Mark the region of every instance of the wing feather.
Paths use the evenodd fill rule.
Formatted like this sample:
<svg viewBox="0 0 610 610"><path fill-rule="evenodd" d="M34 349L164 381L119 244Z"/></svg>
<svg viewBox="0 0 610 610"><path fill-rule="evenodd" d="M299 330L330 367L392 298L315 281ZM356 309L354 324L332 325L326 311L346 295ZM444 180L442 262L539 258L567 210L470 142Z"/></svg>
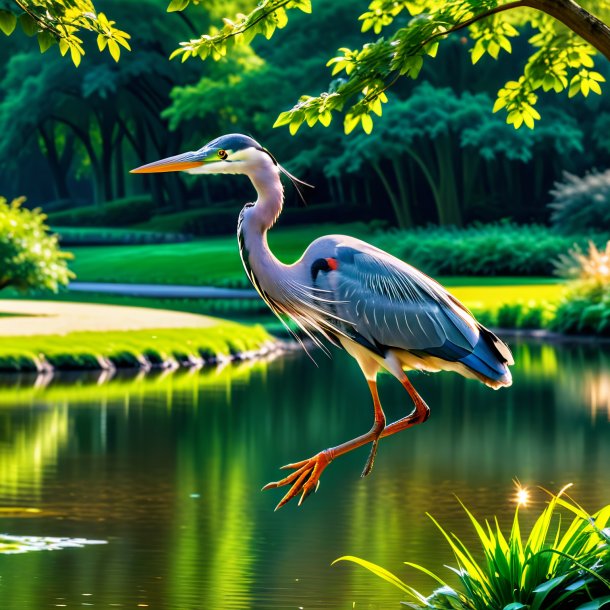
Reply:
<svg viewBox="0 0 610 610"><path fill-rule="evenodd" d="M414 268L382 251L363 243L357 249L348 245L337 244L335 253L338 263L338 270L328 274L328 282L335 296L337 317L348 320L355 331L371 343L407 350L423 350L442 347L448 342L469 353L477 343L479 334L476 322L469 312L436 282Z"/></svg>

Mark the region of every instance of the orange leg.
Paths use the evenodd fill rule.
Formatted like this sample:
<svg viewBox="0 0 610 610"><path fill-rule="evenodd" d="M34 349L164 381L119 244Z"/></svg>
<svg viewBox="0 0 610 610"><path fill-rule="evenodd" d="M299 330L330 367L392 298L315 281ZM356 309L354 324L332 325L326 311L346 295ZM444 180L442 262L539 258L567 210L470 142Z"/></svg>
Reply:
<svg viewBox="0 0 610 610"><path fill-rule="evenodd" d="M378 393L376 380L368 380L369 389L373 398L374 408L374 425L368 434L373 434L373 437L371 451L368 458L362 473L361 477L367 476L371 471L373 467L375 458L377 451L379 439L385 427L386 421L385 415L382 409Z"/></svg>
<svg viewBox="0 0 610 610"><path fill-rule="evenodd" d="M422 423L426 421L430 414L430 409L415 389L405 374L401 382L409 394L413 401L414 405L413 411L408 415L385 427L379 438L384 438L405 429Z"/></svg>
<svg viewBox="0 0 610 610"><path fill-rule="evenodd" d="M289 490L277 505L275 510L280 508L297 495L301 494L299 505L305 500L310 493L317 490L321 474L331 461L341 455L373 441L373 446L362 475L365 476L371 471L376 453L378 441L384 430L386 420L378 395L376 380L367 380L373 398L375 419L373 426L369 432L343 444L327 449L308 459L282 467L282 469L291 469L295 471L280 481L268 483L262 488L265 490L287 485L292 485Z"/></svg>
<svg viewBox="0 0 610 610"><path fill-rule="evenodd" d="M295 471L280 481L270 483L264 486L264 490L290 485L290 489L277 505L275 510L279 509L297 495L301 494L299 505L307 498L310 493L317 490L320 477L325 468L337 457L371 442L373 446L362 475L366 476L372 469L379 439L426 421L429 415L429 409L407 378L405 374L401 382L413 400L415 408L409 415L385 427L385 417L378 397L377 386L375 380L369 380L369 387L373 397L375 412L375 423L369 432L354 439L332 448L327 449L306 460L284 466L282 469L291 469Z"/></svg>

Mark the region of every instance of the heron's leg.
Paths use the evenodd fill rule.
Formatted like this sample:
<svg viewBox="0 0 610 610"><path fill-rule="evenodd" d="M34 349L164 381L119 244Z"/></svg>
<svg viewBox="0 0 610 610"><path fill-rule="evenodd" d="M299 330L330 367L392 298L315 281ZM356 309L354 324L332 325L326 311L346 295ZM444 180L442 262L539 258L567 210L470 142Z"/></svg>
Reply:
<svg viewBox="0 0 610 610"><path fill-rule="evenodd" d="M325 468L337 457L371 442L377 442L386 428L375 425L370 431L354 439L334 447L325 450L306 460L284 466L282 469L291 469L295 471L280 481L269 483L262 488L264 490L291 485L289 490L277 505L275 510L279 509L297 495L301 494L299 505L306 499L308 495L317 489L320 477Z"/></svg>
<svg viewBox="0 0 610 610"><path fill-rule="evenodd" d="M282 480L267 484L263 490L290 485L290 489L276 506L276 510L284 505L297 495L301 494L299 505L311 493L317 489L320 477L325 468L337 457L373 441L375 447L379 439L424 422L428 418L430 410L403 372L398 378L411 397L415 405L413 411L407 416L383 428L379 431L377 423L377 408L385 421L377 393L376 382L371 387L371 380L367 377L376 408L376 422L372 429L365 434L332 448L327 449L306 460L284 466L283 469L290 469L295 470ZM368 461L372 461L370 456Z"/></svg>
<svg viewBox="0 0 610 610"><path fill-rule="evenodd" d="M430 414L430 409L412 385L407 376L403 373L400 379L399 379L409 394L414 404L414 409L409 415L394 422L385 427L379 438L384 438L405 429L425 422L428 418Z"/></svg>
<svg viewBox="0 0 610 610"><path fill-rule="evenodd" d="M376 379L367 379L373 400L374 408L374 424L370 431L373 435L372 447L368 458L362 473L361 477L367 476L372 470L378 446L378 442L386 424L386 419L379 398Z"/></svg>

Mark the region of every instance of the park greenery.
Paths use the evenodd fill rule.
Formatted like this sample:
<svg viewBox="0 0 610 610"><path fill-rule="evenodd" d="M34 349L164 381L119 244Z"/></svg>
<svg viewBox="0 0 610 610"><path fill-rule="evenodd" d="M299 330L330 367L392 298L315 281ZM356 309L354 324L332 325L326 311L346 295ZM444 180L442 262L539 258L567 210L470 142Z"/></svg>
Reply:
<svg viewBox="0 0 610 610"><path fill-rule="evenodd" d="M203 328L169 329L156 329L121 331L75 332L60 336L52 335L35 335L19 337L19 343L15 346L15 337L0 337L0 371L11 372L34 372L50 368L58 370L98 370L102 368L138 368L165 367L176 364L191 367L203 364L212 364L251 352L256 352L268 346L271 338L261 326L245 326L227 321Z"/></svg>
<svg viewBox="0 0 610 610"><path fill-rule="evenodd" d="M527 490L521 490L511 529L508 535L503 532L497 519L480 521L462 504L482 550L482 560L474 559L481 553L468 547L457 535L446 530L430 515L440 534L440 538L447 542L454 553L457 567L449 567L458 577L460 588L456 589L440 576L419 565L405 562L409 566L426 574L440 586L429 596L424 595L384 568L359 558L348 556L338 559L352 561L363 566L400 589L412 600L404 604L413 608L429 608L435 610L486 610L493 608L508 610L550 610L554 608L572 608L576 610L595 610L606 604L610 599L610 504L591 516L574 501L563 496L565 488L559 494L553 495L525 538L522 533L520 522L520 504L527 504Z"/></svg>
<svg viewBox="0 0 610 610"><path fill-rule="evenodd" d="M610 147L604 134L610 115L604 98L539 95L537 107L545 112L535 129L514 129L492 110L494 95L514 73L514 65L532 60L528 20L537 14L547 36L538 51L538 63L556 36L575 37L540 14L525 9L494 14L488 24L491 29L508 21L527 33L511 40L512 61L497 62L486 52L472 68L472 54L485 38L479 26L452 35L441 43L436 60L423 63L417 82L399 78L371 136L357 130L347 137L335 120L326 128L315 127L290 138L283 129L270 129L279 110L293 104L295 81L305 91L328 90L334 78L323 68L327 58L343 46L354 49L366 45L374 28L361 32L363 23L350 1L314 2L312 14L290 10L290 22L275 32L272 43L256 36L249 45L238 45L217 62L167 61L177 41L212 27L228 12L248 9L247 3L178 3L167 13L167 3L157 0L108 1L106 15L132 36L118 63L106 52L92 52L78 69L54 50L41 56L18 26L1 49L7 68L0 84L0 122L4 135L0 148L0 185L45 206L45 211L71 214L90 226L125 221L137 214L161 224L182 213L190 233L209 235L217 215L226 233L239 205L251 195L246 181L196 180L171 174L128 178L126 170L147 161L197 147L221 133L238 130L252 133L292 171L317 186L308 196L312 208L332 202L323 212L326 220L380 218L404 228L432 223L466 225L476 220L548 221L549 192L565 170L578 177L609 162ZM397 4L401 10L386 27L408 31L408 10L433 10L430 2ZM114 213L107 220L90 208L111 204ZM72 2L70 7L92 17L90 2ZM595 72L608 77L607 62L599 58ZM50 3L21 3L33 7L51 4L59 10L61 0ZM13 2L4 7L13 14L22 11ZM413 19L414 24L433 22L432 17ZM34 182L27 179L33 171L43 178ZM289 210L296 197L288 191ZM152 204L144 203L143 195L152 195ZM599 3L589 2L585 6L594 11ZM490 9L495 2L480 3ZM218 207L222 200L232 207Z"/></svg>
<svg viewBox="0 0 610 610"><path fill-rule="evenodd" d="M310 126L318 122L328 127L335 112L347 108L343 125L348 134L360 123L367 134L373 129L372 113L381 116L383 103L388 102L386 91L402 77L417 78L426 59L436 56L440 42L453 33L465 29L474 43L470 53L475 65L486 53L496 60L501 52L512 53L511 41L529 28L533 33L528 41L531 47L522 75L505 83L498 93L494 110L507 109L507 122L517 128L524 124L531 128L541 115L535 108L540 92L568 90L570 97L578 94L601 93L600 83L605 81L604 76L593 69L595 53L600 53L610 60L610 30L602 20L610 14L605 2L586 0L580 4L567 0L505 0L412 0L403 2L372 0L367 11L359 16L362 32L385 36L365 42L360 49L341 47L340 54L329 61L333 76L341 75L328 90L316 97L302 96L293 109L280 115L275 125L289 124L292 134L305 122ZM102 13L97 14L91 0L16 0L18 17L24 32L31 36L37 33L40 50L44 52L56 40L63 56L69 51L74 64L78 66L84 53L80 31L94 32L100 52L107 48L114 61L119 61L121 45L130 51L129 34L119 29ZM235 46L247 46L258 34L270 39L277 29L285 28L292 12L312 13L312 0L263 0L249 13L238 12L233 19L225 15L223 28L212 25L207 33L180 44L171 57L221 60ZM17 14L5 10L0 15L2 30L10 36L16 25ZM170 0L168 12L184 11L189 5L203 4L198 0ZM501 14L510 11L505 19Z"/></svg>
<svg viewBox="0 0 610 610"><path fill-rule="evenodd" d="M25 0L0 4L0 26L8 37L0 49L7 68L0 81L0 188L42 207L62 244L76 254L70 266L81 281L145 282L246 287L233 236L238 210L252 195L247 179L198 179L177 174L128 176L129 167L196 147L225 131L251 132L292 171L317 187L306 195L310 205L300 208L294 190L287 189L286 208L269 241L281 260L294 262L313 238L332 231L363 238L435 276L551 278L558 259L575 246L584 252L590 240L602 249L610 231L607 216L610 108L599 92L610 72L603 42L607 31L592 17L593 34L582 31L583 12L566 17L574 3L510 2L495 0L371 2L365 13L348 1L265 0L254 7L246 1L212 3L154 0L107 1L102 15L89 0ZM553 302L534 298L523 297L502 302L495 295L474 311L485 324L523 328L550 327L567 332L595 328L581 322L553 326ZM173 308L241 314L259 312L254 303L174 304ZM281 118L295 135L272 127L280 110L294 104L295 82L299 92L328 91L325 95L305 99ZM604 310L603 292L578 288L579 299ZM603 2L583 1L581 8L603 19L608 11ZM330 120L341 106L347 123ZM46 284L39 279L36 287L56 289L62 282ZM37 35L42 55L28 36ZM313 128L295 131L304 120ZM217 61L184 61L196 56ZM190 40L176 51L177 40ZM482 288L484 280L469 280Z"/></svg>
<svg viewBox="0 0 610 610"><path fill-rule="evenodd" d="M24 199L15 199L9 204L5 198L0 197L0 290L10 287L24 291L30 289L44 289L55 291L60 287L67 284L72 275L68 268L67 262L70 258L70 254L60 251L57 236L48 233L48 228L45 224L45 216L38 210L30 210L23 207Z"/></svg>

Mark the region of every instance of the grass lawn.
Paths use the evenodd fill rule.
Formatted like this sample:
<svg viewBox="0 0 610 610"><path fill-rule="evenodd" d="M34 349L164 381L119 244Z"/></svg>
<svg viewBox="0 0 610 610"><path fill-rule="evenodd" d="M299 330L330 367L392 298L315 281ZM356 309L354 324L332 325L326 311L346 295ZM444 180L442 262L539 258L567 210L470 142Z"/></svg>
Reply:
<svg viewBox="0 0 610 610"><path fill-rule="evenodd" d="M55 368L61 370L91 370L100 368L99 358L108 359L118 368L139 366L145 357L151 364L159 364L170 358L185 360L189 357L209 359L215 357L260 349L271 338L261 326L247 327L231 322L223 322L210 328L161 329L151 329L135 331L78 332L61 335L39 335L19 337L18 343L14 337L0 337L0 371L34 371L41 355Z"/></svg>
<svg viewBox="0 0 610 610"><path fill-rule="evenodd" d="M175 244L123 246L79 247L70 248L76 257L71 266L79 281L203 285L246 285L247 281L238 252L237 239L233 236L211 237L201 241ZM364 223L352 223L344 225L323 225L303 227L292 227L269 233L269 244L278 257L286 263L291 263L297 260L311 241L320 236L337 232L370 239L370 232Z"/></svg>
<svg viewBox="0 0 610 610"><path fill-rule="evenodd" d="M159 364L170 358L178 360L219 358L219 356L259 350L272 340L262 326L247 326L231 321L170 311L110 306L23 300L25 301L4 301L4 309L13 314L21 308L29 312L36 311L40 317L34 320L25 316L13 315L10 320L0 321L0 371L35 371L42 357L56 369L99 369L101 359L109 360L117 367L137 366L146 360L152 364Z"/></svg>
<svg viewBox="0 0 610 610"><path fill-rule="evenodd" d="M71 266L80 281L200 285L249 286L242 267L237 248L236 239L232 236L222 236L188 243L153 245L82 247L70 248L76 257ZM514 277L442 277L437 279L470 307L496 307L504 303L534 301L539 303L558 300L563 290L563 282L550 278ZM364 223L353 223L346 225L324 225L301 227L292 227L269 232L269 245L279 258L288 263L296 261L312 240L324 234L341 233L374 241L374 237ZM101 297L103 302L110 302L107 297ZM191 311L193 306L192 302L186 305ZM181 309L185 306L179 304L176 308Z"/></svg>

